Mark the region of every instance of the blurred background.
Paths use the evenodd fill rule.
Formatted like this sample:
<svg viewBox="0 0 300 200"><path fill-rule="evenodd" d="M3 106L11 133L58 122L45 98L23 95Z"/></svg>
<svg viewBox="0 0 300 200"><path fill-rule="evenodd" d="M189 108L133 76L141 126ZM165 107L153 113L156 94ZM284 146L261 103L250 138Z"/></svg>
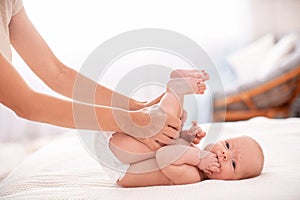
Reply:
<svg viewBox="0 0 300 200"><path fill-rule="evenodd" d="M260 38L260 46L271 38L273 43L270 48L274 46L276 41L287 35L300 32L300 0L229 0L225 1L207 0L176 1L172 0L158 1L160 0L144 1L135 0L129 1L113 0L107 1L85 0L75 0L71 1L61 0L23 0L24 7L32 22L58 58L69 67L79 70L88 55L99 45L108 39L118 34L135 29L144 28L159 28L173 30L186 36L198 43L208 54L215 64L222 78L225 89L236 88L240 83L241 77L238 77L240 69L236 69L237 52L252 44L256 44ZM27 156L43 145L47 143L54 137L68 131L67 129L27 121L19 118L11 111L0 104L0 179L6 176L10 170L23 160ZM18 55L13 50L13 64L32 88L41 92L59 96L48 88L30 70ZM211 121L211 117L201 117L200 122ZM253 67L252 71L259 70L258 65ZM209 116L209 113L203 113L203 116ZM158 92L149 95L155 96ZM208 103L206 98L203 103ZM116 76L110 79L115 80ZM111 87L108 81L107 86Z"/></svg>

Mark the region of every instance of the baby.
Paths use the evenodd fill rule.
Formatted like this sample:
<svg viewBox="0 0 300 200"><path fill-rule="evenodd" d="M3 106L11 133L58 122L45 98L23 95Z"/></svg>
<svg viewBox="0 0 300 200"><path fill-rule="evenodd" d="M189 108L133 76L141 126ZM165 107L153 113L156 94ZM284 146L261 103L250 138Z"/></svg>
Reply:
<svg viewBox="0 0 300 200"><path fill-rule="evenodd" d="M197 121L193 121L190 129L181 131L180 136L173 145L164 146L156 151L151 150L148 146L143 143L143 139L136 139L122 132L104 134L99 132L95 141L97 156L103 167L110 177L114 181L120 186L125 187L138 187L143 186L184 184L195 183L207 179L236 180L258 176L261 172L263 167L264 158L262 150L259 144L252 138L245 136L228 139L217 143L206 146L204 150L201 150L196 146L206 134L198 125ZM190 70L176 70L171 73L171 78L167 85L167 90L158 107L165 112L174 115L178 117L183 116L183 96L187 94L203 94L206 88L204 82L208 79L208 75L204 71Z"/></svg>

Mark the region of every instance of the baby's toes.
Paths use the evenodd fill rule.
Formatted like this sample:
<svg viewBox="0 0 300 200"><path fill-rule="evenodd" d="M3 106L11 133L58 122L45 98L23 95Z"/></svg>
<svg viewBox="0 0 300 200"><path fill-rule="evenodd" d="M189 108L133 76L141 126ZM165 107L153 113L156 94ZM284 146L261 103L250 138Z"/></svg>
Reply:
<svg viewBox="0 0 300 200"><path fill-rule="evenodd" d="M201 74L203 76L201 76L205 81L208 80L209 80L209 74L203 70L202 69Z"/></svg>
<svg viewBox="0 0 300 200"><path fill-rule="evenodd" d="M203 94L206 89L206 87L205 83L198 83L198 88L197 93L199 94Z"/></svg>

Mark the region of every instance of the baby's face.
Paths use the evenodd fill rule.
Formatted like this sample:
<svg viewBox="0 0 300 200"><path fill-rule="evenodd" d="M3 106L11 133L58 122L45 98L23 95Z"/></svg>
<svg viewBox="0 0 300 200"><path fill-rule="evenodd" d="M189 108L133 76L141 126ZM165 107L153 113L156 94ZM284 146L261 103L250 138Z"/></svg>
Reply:
<svg viewBox="0 0 300 200"><path fill-rule="evenodd" d="M220 168L220 172L218 173L207 174L208 178L212 179L229 180L238 180L240 179L254 177L259 175L262 169L263 161L264 160L262 151L259 145L256 141L251 138L246 136L231 138L226 140L220 141L213 145L209 145L204 149L216 154L221 167Z"/></svg>

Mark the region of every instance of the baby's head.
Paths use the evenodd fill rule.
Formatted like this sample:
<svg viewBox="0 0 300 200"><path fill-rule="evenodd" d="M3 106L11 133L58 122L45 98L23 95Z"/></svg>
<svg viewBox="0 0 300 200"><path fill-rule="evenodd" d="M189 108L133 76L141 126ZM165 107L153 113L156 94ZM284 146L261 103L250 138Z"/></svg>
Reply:
<svg viewBox="0 0 300 200"><path fill-rule="evenodd" d="M250 178L258 176L261 172L263 167L264 161L264 157L262 149L256 141L250 137L246 136L241 136L220 141L215 144L208 145L205 149L206 150L216 154L221 167L219 173L206 174L209 179L230 180L236 180Z"/></svg>

